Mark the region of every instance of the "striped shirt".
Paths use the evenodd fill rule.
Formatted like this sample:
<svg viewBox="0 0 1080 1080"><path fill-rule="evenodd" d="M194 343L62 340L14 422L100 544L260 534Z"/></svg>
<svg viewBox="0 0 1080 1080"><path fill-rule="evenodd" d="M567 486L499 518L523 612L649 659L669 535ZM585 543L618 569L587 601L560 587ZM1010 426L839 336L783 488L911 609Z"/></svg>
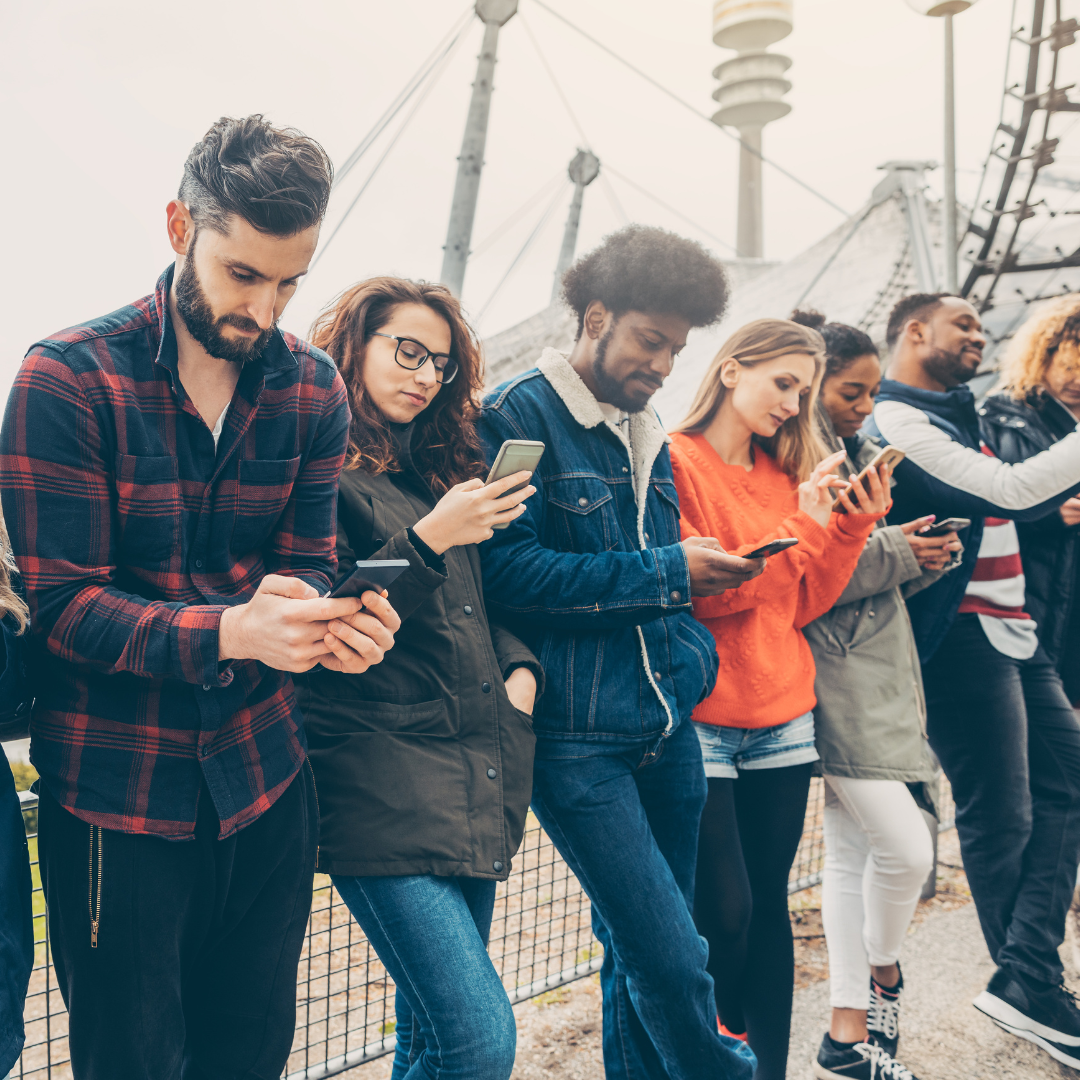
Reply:
<svg viewBox="0 0 1080 1080"><path fill-rule="evenodd" d="M976 566L959 607L959 614L970 613L978 615L985 634L996 650L1015 659L1028 659L1033 656L1038 646L1035 621L1025 611L1025 581L1016 526L1012 520L998 517L986 517ZM994 456L985 445L981 451L989 457Z"/></svg>
<svg viewBox="0 0 1080 1080"><path fill-rule="evenodd" d="M225 838L255 820L281 795L304 762L303 735L291 677L253 660L218 663L218 626L224 608L248 601L268 572L299 577L324 594L334 576L336 484L343 463L350 417L344 385L329 356L286 334L275 333L259 358L244 365L217 442L183 390L167 301L173 268L160 277L155 292L118 311L46 338L31 347L14 384L0 436L0 481L4 513L31 607L36 700L31 720L32 759L50 793L77 818L108 829L180 840L193 837L200 786L205 779Z"/></svg>

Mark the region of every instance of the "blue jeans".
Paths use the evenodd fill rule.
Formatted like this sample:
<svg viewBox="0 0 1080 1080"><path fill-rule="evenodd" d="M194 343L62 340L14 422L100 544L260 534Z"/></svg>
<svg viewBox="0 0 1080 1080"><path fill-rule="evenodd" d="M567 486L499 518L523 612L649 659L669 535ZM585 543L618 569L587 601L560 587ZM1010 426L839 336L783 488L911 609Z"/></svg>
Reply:
<svg viewBox="0 0 1080 1080"><path fill-rule="evenodd" d="M706 971L707 947L697 932L691 915L699 822L707 794L700 744L692 725L685 721L666 739L629 743L538 740L534 771L533 811L592 901L593 930L605 949L601 978L603 997L603 1048L606 1080L749 1080L754 1068L753 1054L744 1043L719 1035L712 979Z"/></svg>
<svg viewBox="0 0 1080 1080"><path fill-rule="evenodd" d="M401 877L333 877L334 884L396 984L396 1050L391 1080L508 1080L513 1068L516 1046L516 1030L512 1007L486 950L497 882L473 878Z"/></svg>

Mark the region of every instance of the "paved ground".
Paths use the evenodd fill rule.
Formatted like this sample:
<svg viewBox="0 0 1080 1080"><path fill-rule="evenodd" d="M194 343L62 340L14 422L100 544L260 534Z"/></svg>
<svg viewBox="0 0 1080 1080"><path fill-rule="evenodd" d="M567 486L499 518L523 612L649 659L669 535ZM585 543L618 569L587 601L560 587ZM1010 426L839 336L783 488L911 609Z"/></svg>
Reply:
<svg viewBox="0 0 1080 1080"><path fill-rule="evenodd" d="M985 985L993 971L966 888L953 835L943 837L938 898L921 906L902 957L908 991L902 1026L901 1058L923 1080L1077 1080L1080 1074L1057 1063L1035 1047L1000 1030L971 1006L970 1001ZM602 1080L599 985L595 976L516 1007L520 1037L514 1080ZM810 1080L809 1062L828 1023L827 965L813 891L799 895L800 910L793 915L800 949L788 1080ZM385 1080L391 1075L388 1057L344 1074L343 1080ZM1062 953L1071 986L1080 986L1080 974L1073 959L1074 936L1071 929Z"/></svg>

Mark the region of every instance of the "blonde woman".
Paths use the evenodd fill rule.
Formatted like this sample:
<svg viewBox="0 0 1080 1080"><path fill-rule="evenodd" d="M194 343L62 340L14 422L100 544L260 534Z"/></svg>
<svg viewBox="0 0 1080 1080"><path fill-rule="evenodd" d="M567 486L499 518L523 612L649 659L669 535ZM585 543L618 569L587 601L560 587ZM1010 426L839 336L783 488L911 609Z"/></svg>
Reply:
<svg viewBox="0 0 1080 1080"><path fill-rule="evenodd" d="M1080 295L1058 297L1040 307L1015 336L1005 356L1000 384L979 411L982 438L1000 460L1015 464L1045 450L1075 429L1080 418ZM1058 511L1034 522L1016 522L1025 582L1025 609L1037 625L1039 642L1060 673L1070 703L1080 704L1080 611L1080 581L1080 498L1072 497Z"/></svg>
<svg viewBox="0 0 1080 1080"><path fill-rule="evenodd" d="M801 834L812 765L818 758L814 743L814 661L801 629L835 605L876 522L889 507L887 469L840 496L847 514L832 513L835 489L847 487L832 470L844 460L845 452L830 454L818 430L814 412L825 363L825 343L817 331L786 320L761 319L738 330L719 351L671 448L684 536L715 537L726 550L742 556L778 538L797 538L798 544L770 557L765 574L729 593L694 599L694 613L714 635L720 659L715 689L692 714L702 747L709 792L699 842L695 918L709 945L709 970L715 981L719 1019L726 1033L746 1038L759 1061L754 1080L785 1080L793 984L793 945L787 910L787 880Z"/></svg>
<svg viewBox="0 0 1080 1080"><path fill-rule="evenodd" d="M33 934L30 869L25 831L18 797L6 757L0 748L0 1076L6 1076L18 1060L23 1044L23 1004L33 961ZM23 672L21 636L28 624L28 609L22 596L6 530L0 517L0 623L4 651L0 667L0 738L20 737L24 732L28 711L26 683Z"/></svg>

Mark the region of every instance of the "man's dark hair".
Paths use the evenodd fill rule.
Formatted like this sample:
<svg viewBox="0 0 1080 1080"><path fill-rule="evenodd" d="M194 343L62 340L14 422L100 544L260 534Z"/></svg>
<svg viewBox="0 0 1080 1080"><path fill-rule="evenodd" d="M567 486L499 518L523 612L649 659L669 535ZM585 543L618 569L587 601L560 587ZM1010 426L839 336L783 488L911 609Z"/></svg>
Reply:
<svg viewBox="0 0 1080 1080"><path fill-rule="evenodd" d="M707 326L719 320L728 304L729 286L723 265L698 243L659 228L634 224L607 236L598 247L580 259L565 272L562 284L562 297L578 318L578 338L582 333L586 309L591 301L599 300L618 317L630 311L680 315L696 327Z"/></svg>
<svg viewBox="0 0 1080 1080"><path fill-rule="evenodd" d="M912 319L922 322L926 321L936 308L940 306L942 299L955 295L946 291L937 293L916 293L903 298L894 306L888 320L886 332L886 342L890 350L894 347L908 322Z"/></svg>
<svg viewBox="0 0 1080 1080"><path fill-rule="evenodd" d="M208 227L223 233L228 231L228 218L235 213L261 232L277 236L291 236L320 222L328 204L334 169L328 155L318 143L292 128L274 128L260 113L241 119L224 117L215 123L189 154L177 197L187 205L197 227Z"/></svg>

